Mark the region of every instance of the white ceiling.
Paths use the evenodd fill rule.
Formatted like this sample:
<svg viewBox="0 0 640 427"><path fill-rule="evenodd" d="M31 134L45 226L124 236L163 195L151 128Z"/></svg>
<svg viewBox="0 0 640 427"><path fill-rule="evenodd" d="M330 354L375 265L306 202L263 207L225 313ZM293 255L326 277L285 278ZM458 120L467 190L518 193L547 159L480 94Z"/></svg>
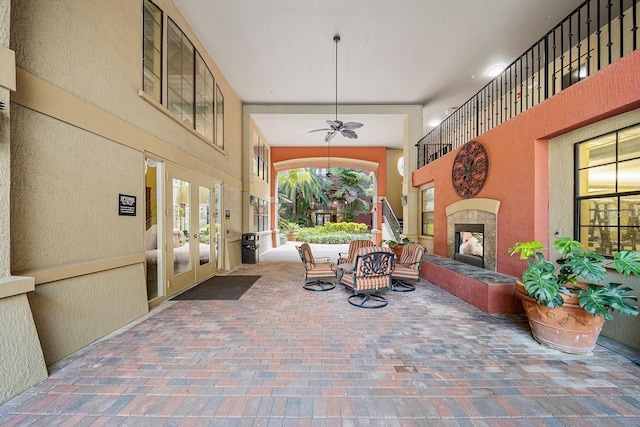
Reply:
<svg viewBox="0 0 640 427"><path fill-rule="evenodd" d="M341 40L338 45L338 105L423 105L424 134L432 129L428 121L445 119L445 110L463 104L491 80L484 72L492 65L498 63L508 65L584 1L576 0L174 0L244 104L289 105L334 105L336 95L335 34L340 34ZM324 145L324 132L311 133L307 131L326 127L325 120L335 119L335 105L320 114L258 114L253 117L271 146ZM375 145L401 147L403 128L401 115L366 114L342 115L338 106L339 120L363 122L364 127L357 130L357 141L338 136L331 141L332 145L370 146Z"/></svg>

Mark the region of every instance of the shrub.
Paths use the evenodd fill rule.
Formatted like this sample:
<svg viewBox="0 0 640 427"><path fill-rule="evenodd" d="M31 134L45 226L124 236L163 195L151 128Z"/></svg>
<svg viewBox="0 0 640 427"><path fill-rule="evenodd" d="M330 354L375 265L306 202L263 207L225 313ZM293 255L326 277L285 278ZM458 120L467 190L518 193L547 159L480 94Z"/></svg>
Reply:
<svg viewBox="0 0 640 427"><path fill-rule="evenodd" d="M279 218L279 228L281 235L287 236L288 235L293 235L297 240L297 235L300 231L300 227L297 223L289 221L283 218Z"/></svg>
<svg viewBox="0 0 640 427"><path fill-rule="evenodd" d="M325 229L329 232L342 232L354 234L363 234L369 232L366 224L350 222L345 222L333 223L329 222L324 225Z"/></svg>
<svg viewBox="0 0 640 427"><path fill-rule="evenodd" d="M371 235L365 224L351 223L342 222L340 223L327 223L323 226L319 226L304 228L299 228L295 233L295 237L297 241L302 241L308 243L335 244L344 244L357 239L371 239Z"/></svg>
<svg viewBox="0 0 640 427"><path fill-rule="evenodd" d="M310 234L301 237L301 240L307 243L330 244L347 244L353 240L368 239L372 238L370 234L356 234L340 232L336 232L334 233Z"/></svg>

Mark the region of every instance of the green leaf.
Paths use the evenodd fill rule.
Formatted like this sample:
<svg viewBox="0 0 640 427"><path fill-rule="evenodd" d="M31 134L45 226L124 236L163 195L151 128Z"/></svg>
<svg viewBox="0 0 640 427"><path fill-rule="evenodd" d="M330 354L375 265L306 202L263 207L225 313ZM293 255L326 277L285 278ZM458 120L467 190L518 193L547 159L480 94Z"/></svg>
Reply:
<svg viewBox="0 0 640 427"><path fill-rule="evenodd" d="M607 274L604 265L604 256L589 251L585 251L580 248L574 248L563 264L563 268L570 268L573 272L573 276L581 280L589 282L599 283L605 280Z"/></svg>
<svg viewBox="0 0 640 427"><path fill-rule="evenodd" d="M539 242L535 241L531 241L529 242L519 242L515 244L515 245L508 249L509 255L519 254L520 259L527 259L533 257L539 251L543 251L547 248Z"/></svg>
<svg viewBox="0 0 640 427"><path fill-rule="evenodd" d="M640 252L632 251L622 251L614 253L614 264L617 271L621 273L626 277L629 277L631 273L636 276L640 276Z"/></svg>
<svg viewBox="0 0 640 427"><path fill-rule="evenodd" d="M595 316L600 316L608 320L613 319L612 312L616 311L623 315L630 316L638 316L638 307L629 303L625 300L630 300L637 301L636 295L625 295L625 293L631 291L632 289L617 283L610 283L604 286L600 285L589 284L586 289L579 293L579 303L586 311Z"/></svg>
<svg viewBox="0 0 640 427"><path fill-rule="evenodd" d="M561 297L559 301L556 299L560 286L553 274L545 270L546 264L541 268L528 268L523 274L523 282L525 289L530 296L536 300L538 304L540 304L554 307L562 305L563 301Z"/></svg>
<svg viewBox="0 0 640 427"><path fill-rule="evenodd" d="M564 256L568 255L571 252L576 249L581 249L581 243L574 240L568 237L561 237L554 240L554 245L558 251Z"/></svg>

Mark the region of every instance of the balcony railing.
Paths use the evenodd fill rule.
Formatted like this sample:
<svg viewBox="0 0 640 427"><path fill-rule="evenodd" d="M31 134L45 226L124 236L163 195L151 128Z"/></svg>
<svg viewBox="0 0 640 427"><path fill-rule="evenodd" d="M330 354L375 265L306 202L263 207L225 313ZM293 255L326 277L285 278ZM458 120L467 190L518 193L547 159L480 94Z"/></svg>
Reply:
<svg viewBox="0 0 640 427"><path fill-rule="evenodd" d="M640 39L638 24L640 20L640 0L587 0L512 63L499 75L419 141L416 145L418 149L418 168L423 166L556 94L575 83L591 75L637 49Z"/></svg>

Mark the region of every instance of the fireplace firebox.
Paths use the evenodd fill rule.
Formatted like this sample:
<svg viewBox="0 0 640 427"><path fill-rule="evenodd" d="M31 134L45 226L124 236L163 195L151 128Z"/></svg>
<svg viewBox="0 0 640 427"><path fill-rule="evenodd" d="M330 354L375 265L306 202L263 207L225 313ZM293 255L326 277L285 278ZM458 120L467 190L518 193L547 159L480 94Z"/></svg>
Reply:
<svg viewBox="0 0 640 427"><path fill-rule="evenodd" d="M485 268L484 255L484 224L454 224L454 259L474 266Z"/></svg>

